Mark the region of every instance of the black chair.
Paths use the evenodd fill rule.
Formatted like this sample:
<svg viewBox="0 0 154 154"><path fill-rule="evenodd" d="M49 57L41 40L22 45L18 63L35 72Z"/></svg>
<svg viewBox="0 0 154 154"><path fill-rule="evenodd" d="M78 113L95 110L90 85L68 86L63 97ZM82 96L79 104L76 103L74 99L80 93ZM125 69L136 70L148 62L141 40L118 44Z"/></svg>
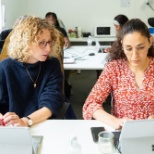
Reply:
<svg viewBox="0 0 154 154"><path fill-rule="evenodd" d="M5 40L0 40L0 52L1 54L1 50L3 47Z"/></svg>
<svg viewBox="0 0 154 154"><path fill-rule="evenodd" d="M8 30L3 30L0 35L0 50L1 48L2 50L5 40L9 34L12 30L13 29L6 29ZM1 53L1 50L0 51Z"/></svg>
<svg viewBox="0 0 154 154"><path fill-rule="evenodd" d="M6 29L8 30L3 30L0 35L0 40L5 40L9 34L12 30L13 29Z"/></svg>
<svg viewBox="0 0 154 154"><path fill-rule="evenodd" d="M148 18L148 24L152 27L154 27L154 17L150 17L152 18Z"/></svg>

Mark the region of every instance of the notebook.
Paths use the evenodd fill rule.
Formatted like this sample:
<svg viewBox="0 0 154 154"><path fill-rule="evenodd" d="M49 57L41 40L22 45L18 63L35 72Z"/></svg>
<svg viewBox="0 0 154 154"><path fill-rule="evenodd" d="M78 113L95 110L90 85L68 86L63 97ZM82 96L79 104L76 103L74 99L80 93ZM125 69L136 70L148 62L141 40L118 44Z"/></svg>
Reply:
<svg viewBox="0 0 154 154"><path fill-rule="evenodd" d="M120 143L119 146L122 154L154 154L154 120L136 120L134 121L127 121L124 125L121 131L121 134L119 139Z"/></svg>
<svg viewBox="0 0 154 154"><path fill-rule="evenodd" d="M38 149L41 144L43 136L31 136L30 132L28 127L0 127L0 153L5 154L37 154Z"/></svg>

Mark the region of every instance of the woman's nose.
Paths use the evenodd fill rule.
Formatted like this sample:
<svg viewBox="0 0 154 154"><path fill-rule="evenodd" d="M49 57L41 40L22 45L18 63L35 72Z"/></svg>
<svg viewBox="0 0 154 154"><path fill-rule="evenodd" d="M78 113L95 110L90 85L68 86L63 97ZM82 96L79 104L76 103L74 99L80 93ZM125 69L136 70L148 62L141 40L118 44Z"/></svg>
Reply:
<svg viewBox="0 0 154 154"><path fill-rule="evenodd" d="M51 49L51 47L49 43L47 43L45 47L45 51L46 50L50 51Z"/></svg>
<svg viewBox="0 0 154 154"><path fill-rule="evenodd" d="M133 49L132 53L132 57L136 58L138 55L138 51L135 49Z"/></svg>

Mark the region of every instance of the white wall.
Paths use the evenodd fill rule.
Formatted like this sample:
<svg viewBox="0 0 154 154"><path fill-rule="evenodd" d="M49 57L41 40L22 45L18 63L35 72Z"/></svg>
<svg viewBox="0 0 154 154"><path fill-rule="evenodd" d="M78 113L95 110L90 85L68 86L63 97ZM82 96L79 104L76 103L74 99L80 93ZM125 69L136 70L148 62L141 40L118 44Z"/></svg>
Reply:
<svg viewBox="0 0 154 154"><path fill-rule="evenodd" d="M27 13L27 5L28 5L26 0L1 0L3 6L4 4L5 6L5 27L2 29L7 29L12 27L12 26L18 17L19 17L26 14L24 13Z"/></svg>
<svg viewBox="0 0 154 154"><path fill-rule="evenodd" d="M130 7L121 7L121 2L122 0L2 0L3 4L5 1L7 14L6 18L7 20L7 24L6 22L7 28L15 19L15 17L26 14L36 15L37 16L44 17L47 12L52 11L50 12L55 12L58 16L58 17L62 19L67 29L73 29L77 26L81 27L83 31L88 31L93 32L93 29L94 25L101 23L113 23L113 18L118 14L124 14L128 16L130 18L141 18L144 22L148 23L147 22L148 17L154 17L154 11L153 11L145 4L148 0L130 0ZM153 7L154 7L154 0L150 0L150 4L151 2Z"/></svg>

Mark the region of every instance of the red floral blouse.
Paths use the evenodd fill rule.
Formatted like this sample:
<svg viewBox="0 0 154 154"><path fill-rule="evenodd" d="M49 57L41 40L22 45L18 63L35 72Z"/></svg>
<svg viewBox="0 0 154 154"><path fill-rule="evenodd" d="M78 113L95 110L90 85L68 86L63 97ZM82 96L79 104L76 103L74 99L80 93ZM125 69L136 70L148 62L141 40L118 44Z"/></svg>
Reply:
<svg viewBox="0 0 154 154"><path fill-rule="evenodd" d="M128 66L126 60L115 60L106 64L106 66L100 77L91 91L83 107L83 115L84 119L91 119L93 115L94 112L99 109L102 108L102 104L110 93L112 93L112 105L111 111L114 116L120 118L127 117L133 119L145 119L149 117L150 115L154 115L154 58L151 58L151 60L150 64L146 70L145 69L144 77L141 88L137 88L135 80L134 75Z"/></svg>

